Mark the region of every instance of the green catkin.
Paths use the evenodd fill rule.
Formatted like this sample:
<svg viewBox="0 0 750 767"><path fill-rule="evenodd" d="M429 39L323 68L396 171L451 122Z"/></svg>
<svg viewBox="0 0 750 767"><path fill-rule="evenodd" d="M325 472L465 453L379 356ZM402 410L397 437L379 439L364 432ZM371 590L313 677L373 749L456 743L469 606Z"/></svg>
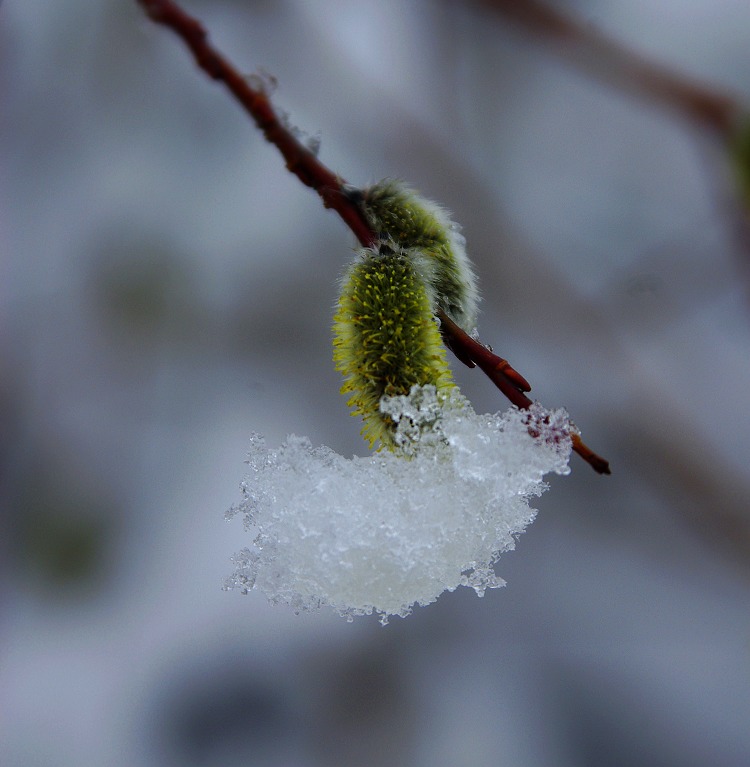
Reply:
<svg viewBox="0 0 750 767"><path fill-rule="evenodd" d="M412 386L433 384L439 392L454 387L443 344L433 311L433 297L419 269L421 254L381 245L380 251L364 249L345 275L334 321L334 360L337 368L344 376L343 393L352 393L347 404L354 409L352 415L361 415L364 421L363 435L372 448L377 441L383 446L393 450L395 425L390 417L380 412L380 401L383 396L408 395Z"/></svg>
<svg viewBox="0 0 750 767"><path fill-rule="evenodd" d="M348 404L365 421L362 433L372 447L376 443L395 450L395 423L379 410L383 396L408 395L414 385L433 385L438 391L454 388L435 315L441 310L470 334L475 328L478 298L472 266L466 254L460 229L441 206L422 197L401 181L386 179L363 190L348 189L349 198L358 204L380 241L377 249L364 249L345 276L334 322L334 361L345 379L341 392L351 394Z"/></svg>
<svg viewBox="0 0 750 767"><path fill-rule="evenodd" d="M460 232L460 227L452 221L447 211L437 204L423 197L399 180L386 179L356 193L366 217L382 241L390 241L402 250L421 253L421 257L416 264L431 293L435 310L441 309L468 333L476 328L478 296L473 269L465 251L465 241Z"/></svg>

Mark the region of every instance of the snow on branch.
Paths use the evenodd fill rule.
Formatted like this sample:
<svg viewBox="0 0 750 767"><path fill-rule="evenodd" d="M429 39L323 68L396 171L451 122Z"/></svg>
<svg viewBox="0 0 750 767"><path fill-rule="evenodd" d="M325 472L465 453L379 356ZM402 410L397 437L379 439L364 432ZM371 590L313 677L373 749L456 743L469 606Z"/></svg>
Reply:
<svg viewBox="0 0 750 767"><path fill-rule="evenodd" d="M267 79L243 76L209 44L204 28L170 0L138 0L153 20L174 30L188 45L200 67L228 88L303 183L317 191L326 207L336 210L364 246L345 276L334 321L334 357L355 414L364 418L363 436L385 449L368 457L346 459L326 447L313 447L308 439L290 436L280 448L268 448L260 436L253 439L249 456L250 474L242 485L244 500L228 516L242 515L254 535L253 548L241 551L225 588L260 589L271 600L303 611L327 604L346 617L377 612L385 623L390 615L407 616L415 604L430 604L443 592L469 585L481 596L486 589L505 585L492 569L499 554L510 549L536 513L527 502L546 488L543 478L549 472L567 474L570 451L575 450L599 473L609 473L608 463L586 447L564 411L549 411L525 396L531 386L516 370L477 340L474 326L478 294L460 228L443 208L401 182L387 179L363 190L352 187L318 161L316 149L271 104ZM468 367L479 367L516 407L503 414L477 415L455 385L444 355L446 346Z"/></svg>
<svg viewBox="0 0 750 767"><path fill-rule="evenodd" d="M364 247L370 247L378 243L378 235L369 224L362 210L350 193L350 189L343 178L326 167L280 116L273 107L267 89L256 86L258 80L244 76L223 56L213 47L203 26L172 0L137 0L152 20L173 30L185 43L193 54L198 65L212 78L223 83L254 121L269 142L275 145L281 153L288 167L303 183L316 191L326 207L336 211ZM519 377L526 386L520 391L530 391L530 385L503 360L451 322L442 321L441 331L446 344L459 359L470 367L479 366L509 399L520 408L528 408L532 401L526 397L516 397ZM573 434L573 449L599 473L610 474L608 462L596 454L581 441L580 435Z"/></svg>

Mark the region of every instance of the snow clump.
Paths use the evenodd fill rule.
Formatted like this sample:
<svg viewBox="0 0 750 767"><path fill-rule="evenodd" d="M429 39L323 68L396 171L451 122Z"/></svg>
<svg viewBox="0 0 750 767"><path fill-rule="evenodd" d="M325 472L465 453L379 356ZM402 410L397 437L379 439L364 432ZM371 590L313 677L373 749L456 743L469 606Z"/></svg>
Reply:
<svg viewBox="0 0 750 767"><path fill-rule="evenodd" d="M548 411L536 404L529 410L511 409L502 414L478 415L459 393L438 394L433 386L414 387L410 395L382 399L381 408L397 422L397 452L382 451L367 457L344 458L327 447L313 447L306 437L289 436L279 448L269 448L258 434L252 438L248 461L250 472L242 484L243 501L225 515L229 519L240 513L254 536L253 545L234 556L235 571L224 588L262 591L272 603L284 603L299 611L327 605L350 620L356 615L379 613L384 624L390 615L407 616L415 604L426 605L460 585L472 587L480 597L486 589L505 585L492 568L501 553L514 548L515 539L536 516L527 501L546 490L545 473L568 474L571 426L564 410Z"/></svg>

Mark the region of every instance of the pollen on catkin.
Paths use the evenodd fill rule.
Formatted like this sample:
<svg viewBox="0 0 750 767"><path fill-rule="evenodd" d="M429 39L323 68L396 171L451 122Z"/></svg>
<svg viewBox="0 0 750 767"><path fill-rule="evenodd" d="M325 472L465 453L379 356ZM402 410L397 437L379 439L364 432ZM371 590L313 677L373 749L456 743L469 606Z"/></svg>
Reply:
<svg viewBox="0 0 750 767"><path fill-rule="evenodd" d="M416 264L425 282L429 285L434 303L433 310L441 309L469 334L475 329L477 319L478 293L474 271L465 249L465 241L458 224L452 221L448 212L438 204L421 196L402 181L394 179L386 179L355 193L369 223L382 240L390 240L401 249L418 252L423 256Z"/></svg>
<svg viewBox="0 0 750 767"><path fill-rule="evenodd" d="M363 435L372 447L378 440L382 446L394 449L394 420L380 409L382 398L408 394L414 386L434 385L438 393L454 387L438 327L434 318L430 293L418 269L420 255L382 245L379 250L364 249L349 268L344 278L334 321L334 362L345 379L341 392L352 394L347 404L364 420Z"/></svg>

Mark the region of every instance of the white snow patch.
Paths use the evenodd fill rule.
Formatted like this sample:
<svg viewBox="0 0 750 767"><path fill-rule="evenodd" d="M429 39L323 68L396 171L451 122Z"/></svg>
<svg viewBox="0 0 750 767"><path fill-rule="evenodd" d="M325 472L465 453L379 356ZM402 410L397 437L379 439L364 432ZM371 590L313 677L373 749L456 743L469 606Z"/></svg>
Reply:
<svg viewBox="0 0 750 767"><path fill-rule="evenodd" d="M253 547L244 549L233 560L237 568L224 587L261 590L273 603L285 603L300 611L329 605L346 618L377 612L385 624L389 615L407 616L415 604L426 605L460 585L471 586L480 597L486 589L505 585L492 568L500 553L514 548L516 538L537 514L527 502L547 489L542 477L549 472L567 474L570 451L570 425L565 411L548 411L536 404L528 411L511 409L502 414L478 415L460 394L438 395L431 386L414 388L409 396L385 398L380 407L397 421L401 451L346 459L327 447L313 447L306 437L291 436L278 448L268 448L261 436L253 435L248 461L250 472L242 484L243 501L226 515L244 514L246 526L254 535Z"/></svg>

